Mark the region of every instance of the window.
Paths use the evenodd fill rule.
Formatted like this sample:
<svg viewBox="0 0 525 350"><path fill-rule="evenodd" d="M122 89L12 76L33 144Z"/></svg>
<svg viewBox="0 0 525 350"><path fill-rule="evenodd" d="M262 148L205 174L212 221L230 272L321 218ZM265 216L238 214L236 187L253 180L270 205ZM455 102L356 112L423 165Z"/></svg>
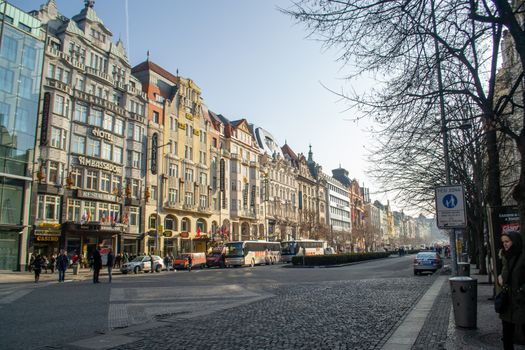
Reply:
<svg viewBox="0 0 525 350"><path fill-rule="evenodd" d="M60 196L42 195L38 195L37 219L40 220L58 221L60 219L59 215L60 205Z"/></svg>
<svg viewBox="0 0 525 350"><path fill-rule="evenodd" d="M109 204L107 203L99 203L98 207L99 217L101 222L105 223L110 221Z"/></svg>
<svg viewBox="0 0 525 350"><path fill-rule="evenodd" d="M97 221L96 212L96 202L88 201L84 201L84 213L82 216L82 220L91 221Z"/></svg>
<svg viewBox="0 0 525 350"><path fill-rule="evenodd" d="M122 147L114 146L113 147L113 161L117 163L122 164L123 160L123 151Z"/></svg>
<svg viewBox="0 0 525 350"><path fill-rule="evenodd" d="M53 110L55 114L64 115L65 115L66 111L65 104L65 99L63 96L59 95L55 95L54 98L54 108Z"/></svg>
<svg viewBox="0 0 525 350"><path fill-rule="evenodd" d="M153 111L153 122L158 124L159 122L159 113L155 111Z"/></svg>
<svg viewBox="0 0 525 350"><path fill-rule="evenodd" d="M13 71L0 67L0 90L2 90L11 93L13 89L13 85L14 75Z"/></svg>
<svg viewBox="0 0 525 350"><path fill-rule="evenodd" d="M113 175L112 180L112 193L117 194L120 190L121 188L122 180L120 176Z"/></svg>
<svg viewBox="0 0 525 350"><path fill-rule="evenodd" d="M130 209L129 207L129 222L131 226L137 226L138 224L138 208L131 207Z"/></svg>
<svg viewBox="0 0 525 350"><path fill-rule="evenodd" d="M184 217L181 221L181 231L188 231L190 226L189 219L185 218Z"/></svg>
<svg viewBox="0 0 525 350"><path fill-rule="evenodd" d="M200 208L207 208L208 204L207 206L207 196L205 195L200 195L200 200L199 202Z"/></svg>
<svg viewBox="0 0 525 350"><path fill-rule="evenodd" d="M200 164L206 165L207 164L206 159L206 152L201 151L199 152L200 158L199 160Z"/></svg>
<svg viewBox="0 0 525 350"><path fill-rule="evenodd" d="M133 179L132 182L132 197L135 198L140 198L139 193L139 188L140 188L139 184L139 180L135 179Z"/></svg>
<svg viewBox="0 0 525 350"><path fill-rule="evenodd" d="M140 153L133 151L128 151L128 166L139 169L140 167Z"/></svg>
<svg viewBox="0 0 525 350"><path fill-rule="evenodd" d="M169 123L170 130L175 130L175 119L172 117L170 117L170 125Z"/></svg>
<svg viewBox="0 0 525 350"><path fill-rule="evenodd" d="M149 218L149 229L156 229L157 216L155 214L151 214Z"/></svg>
<svg viewBox="0 0 525 350"><path fill-rule="evenodd" d="M54 78L56 67L55 65L51 64L48 65L47 76L49 78Z"/></svg>
<svg viewBox="0 0 525 350"><path fill-rule="evenodd" d="M207 174L205 172L201 172L200 175L200 184L203 185L207 185Z"/></svg>
<svg viewBox="0 0 525 350"><path fill-rule="evenodd" d="M108 173L102 172L100 179L100 185L101 183L100 189L101 191L106 192L110 192L111 179L111 175Z"/></svg>
<svg viewBox="0 0 525 350"><path fill-rule="evenodd" d="M115 121L114 128L114 132L119 135L123 135L124 129L124 122L122 119L116 118Z"/></svg>
<svg viewBox="0 0 525 350"><path fill-rule="evenodd" d="M103 141L102 152L102 158L108 160L112 161L112 145L108 143L104 142Z"/></svg>
<svg viewBox="0 0 525 350"><path fill-rule="evenodd" d="M48 183L55 184L59 183L58 182L58 173L60 165L59 163L54 161L50 161L49 163L48 170L48 180L47 178Z"/></svg>
<svg viewBox="0 0 525 350"><path fill-rule="evenodd" d="M83 183L82 179L83 179L82 173L83 175L83 170L78 168L73 168L71 172L71 176L73 181L73 186L78 188L82 188L83 187Z"/></svg>
<svg viewBox="0 0 525 350"><path fill-rule="evenodd" d="M51 127L51 147L57 148L60 149L65 149L66 145L67 133L65 130L53 127Z"/></svg>
<svg viewBox="0 0 525 350"><path fill-rule="evenodd" d="M152 186L151 189L151 199L155 201L159 200L158 199L158 190L157 186Z"/></svg>
<svg viewBox="0 0 525 350"><path fill-rule="evenodd" d="M4 35L2 39L2 44L1 48L0 55L1 56L11 61L16 61L18 47L18 43L16 39L8 35Z"/></svg>
<svg viewBox="0 0 525 350"><path fill-rule="evenodd" d="M96 157L100 157L100 152L101 142L102 141L89 138L88 137L87 148L87 155L90 156Z"/></svg>
<svg viewBox="0 0 525 350"><path fill-rule="evenodd" d="M74 118L75 121L78 121L83 123L87 123L87 106L79 103L76 103L75 105Z"/></svg>
<svg viewBox="0 0 525 350"><path fill-rule="evenodd" d="M204 144L208 143L207 142L207 133L205 131L201 130L200 135L200 142Z"/></svg>
<svg viewBox="0 0 525 350"><path fill-rule="evenodd" d="M189 192L189 191L185 193L185 204L188 205L193 205L193 192Z"/></svg>
<svg viewBox="0 0 525 350"><path fill-rule="evenodd" d="M191 169L186 169L185 174L185 180L188 182L193 182L193 170Z"/></svg>
<svg viewBox="0 0 525 350"><path fill-rule="evenodd" d="M175 230L176 228L175 224L175 220L173 216L169 215L165 218L165 224L164 226L166 230Z"/></svg>
<svg viewBox="0 0 525 350"><path fill-rule="evenodd" d="M103 127L104 129L109 131L113 131L113 121L114 117L113 116L108 114L104 114Z"/></svg>
<svg viewBox="0 0 525 350"><path fill-rule="evenodd" d="M98 171L87 170L86 181L86 188L92 190L98 190Z"/></svg>
<svg viewBox="0 0 525 350"><path fill-rule="evenodd" d="M168 171L169 177L178 177L178 167L177 165L173 163L169 163L169 167Z"/></svg>
<svg viewBox="0 0 525 350"><path fill-rule="evenodd" d="M24 98L28 99L32 97L32 87L33 81L30 77L22 75L20 75L19 79L19 95Z"/></svg>
<svg viewBox="0 0 525 350"><path fill-rule="evenodd" d="M177 201L177 190L173 188L170 188L168 194L168 198L169 202L176 203Z"/></svg>
<svg viewBox="0 0 525 350"><path fill-rule="evenodd" d="M19 28L27 32L31 33L32 29L31 27L21 22L18 23L18 28Z"/></svg>
<svg viewBox="0 0 525 350"><path fill-rule="evenodd" d="M68 221L74 221L79 222L81 219L80 211L81 201L79 200L72 199L68 199L67 218Z"/></svg>
<svg viewBox="0 0 525 350"><path fill-rule="evenodd" d="M74 134L72 136L72 152L75 153L81 154L85 154L85 147L86 137Z"/></svg>
<svg viewBox="0 0 525 350"><path fill-rule="evenodd" d="M102 125L103 112L101 110L93 109L92 108L89 118L89 122L91 125L101 127Z"/></svg>
<svg viewBox="0 0 525 350"><path fill-rule="evenodd" d="M185 159L188 160L193 160L193 152L192 147L188 146L185 146Z"/></svg>
<svg viewBox="0 0 525 350"><path fill-rule="evenodd" d="M135 141L142 142L143 130L144 129L140 126L135 124L129 123L128 124L128 138L135 140Z"/></svg>

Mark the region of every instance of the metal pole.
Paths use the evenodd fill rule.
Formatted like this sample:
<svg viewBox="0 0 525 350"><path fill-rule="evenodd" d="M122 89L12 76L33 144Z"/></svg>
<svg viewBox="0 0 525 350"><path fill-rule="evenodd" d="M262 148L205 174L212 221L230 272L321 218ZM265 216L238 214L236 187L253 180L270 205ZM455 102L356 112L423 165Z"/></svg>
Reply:
<svg viewBox="0 0 525 350"><path fill-rule="evenodd" d="M448 143L448 134L446 117L445 112L445 105L443 91L443 85L439 49L439 45L436 37L434 35L434 42L436 57L438 84L439 94L440 116L443 139L444 165L445 166L446 182L447 186L451 184L451 176ZM456 237L454 229L448 231L449 236L452 266L452 275L457 275L458 270L457 266ZM432 22L434 33L437 33L437 28L435 16L435 1L431 0L432 12Z"/></svg>

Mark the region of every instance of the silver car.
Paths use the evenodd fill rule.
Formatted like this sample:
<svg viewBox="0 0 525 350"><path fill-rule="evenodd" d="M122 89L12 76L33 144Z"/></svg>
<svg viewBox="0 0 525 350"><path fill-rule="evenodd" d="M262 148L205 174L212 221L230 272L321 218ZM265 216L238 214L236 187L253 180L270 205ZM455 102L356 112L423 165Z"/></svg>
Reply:
<svg viewBox="0 0 525 350"><path fill-rule="evenodd" d="M437 271L438 269L442 267L442 260L438 253L429 251L430 252L421 252L417 254L413 261L414 275L416 275L422 272L428 271L433 272Z"/></svg>
<svg viewBox="0 0 525 350"><path fill-rule="evenodd" d="M136 274L142 271L147 272L151 272L151 261L150 256L144 255L140 255L142 256L138 256L131 261L123 264L120 270L123 274L127 274L128 272L132 272ZM155 272L159 272L165 268L163 260L160 256L153 255L154 268Z"/></svg>

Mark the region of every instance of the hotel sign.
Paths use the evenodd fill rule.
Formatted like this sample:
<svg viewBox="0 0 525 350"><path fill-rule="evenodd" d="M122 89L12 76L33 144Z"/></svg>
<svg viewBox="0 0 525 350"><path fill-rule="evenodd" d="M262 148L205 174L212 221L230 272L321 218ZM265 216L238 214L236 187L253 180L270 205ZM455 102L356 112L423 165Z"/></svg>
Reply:
<svg viewBox="0 0 525 350"><path fill-rule="evenodd" d="M105 193L96 192L80 190L81 189L77 190L77 196L79 197L97 200L108 201L115 202L117 201L116 196L111 194Z"/></svg>
<svg viewBox="0 0 525 350"><path fill-rule="evenodd" d="M107 131L101 130L98 128L93 128L92 130L92 134L95 136L105 140L113 142L114 140L113 135Z"/></svg>
<svg viewBox="0 0 525 350"><path fill-rule="evenodd" d="M89 158L83 156L79 156L78 159L80 164L82 165L100 169L112 172L118 175L122 174L121 173L121 167L111 163L95 159Z"/></svg>

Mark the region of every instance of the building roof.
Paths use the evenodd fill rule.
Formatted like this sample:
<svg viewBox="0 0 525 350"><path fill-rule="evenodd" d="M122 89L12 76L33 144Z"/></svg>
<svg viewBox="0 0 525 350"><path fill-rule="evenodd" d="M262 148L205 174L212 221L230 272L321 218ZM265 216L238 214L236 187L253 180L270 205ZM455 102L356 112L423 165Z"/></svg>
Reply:
<svg viewBox="0 0 525 350"><path fill-rule="evenodd" d="M289 146L286 142L281 148L283 154L288 155L292 160L297 161L298 161L299 158L298 157L295 153Z"/></svg>
<svg viewBox="0 0 525 350"><path fill-rule="evenodd" d="M131 72L136 73L150 70L156 73L175 84L178 84L179 80L179 78L169 72L153 62L152 61L148 59L132 68Z"/></svg>

